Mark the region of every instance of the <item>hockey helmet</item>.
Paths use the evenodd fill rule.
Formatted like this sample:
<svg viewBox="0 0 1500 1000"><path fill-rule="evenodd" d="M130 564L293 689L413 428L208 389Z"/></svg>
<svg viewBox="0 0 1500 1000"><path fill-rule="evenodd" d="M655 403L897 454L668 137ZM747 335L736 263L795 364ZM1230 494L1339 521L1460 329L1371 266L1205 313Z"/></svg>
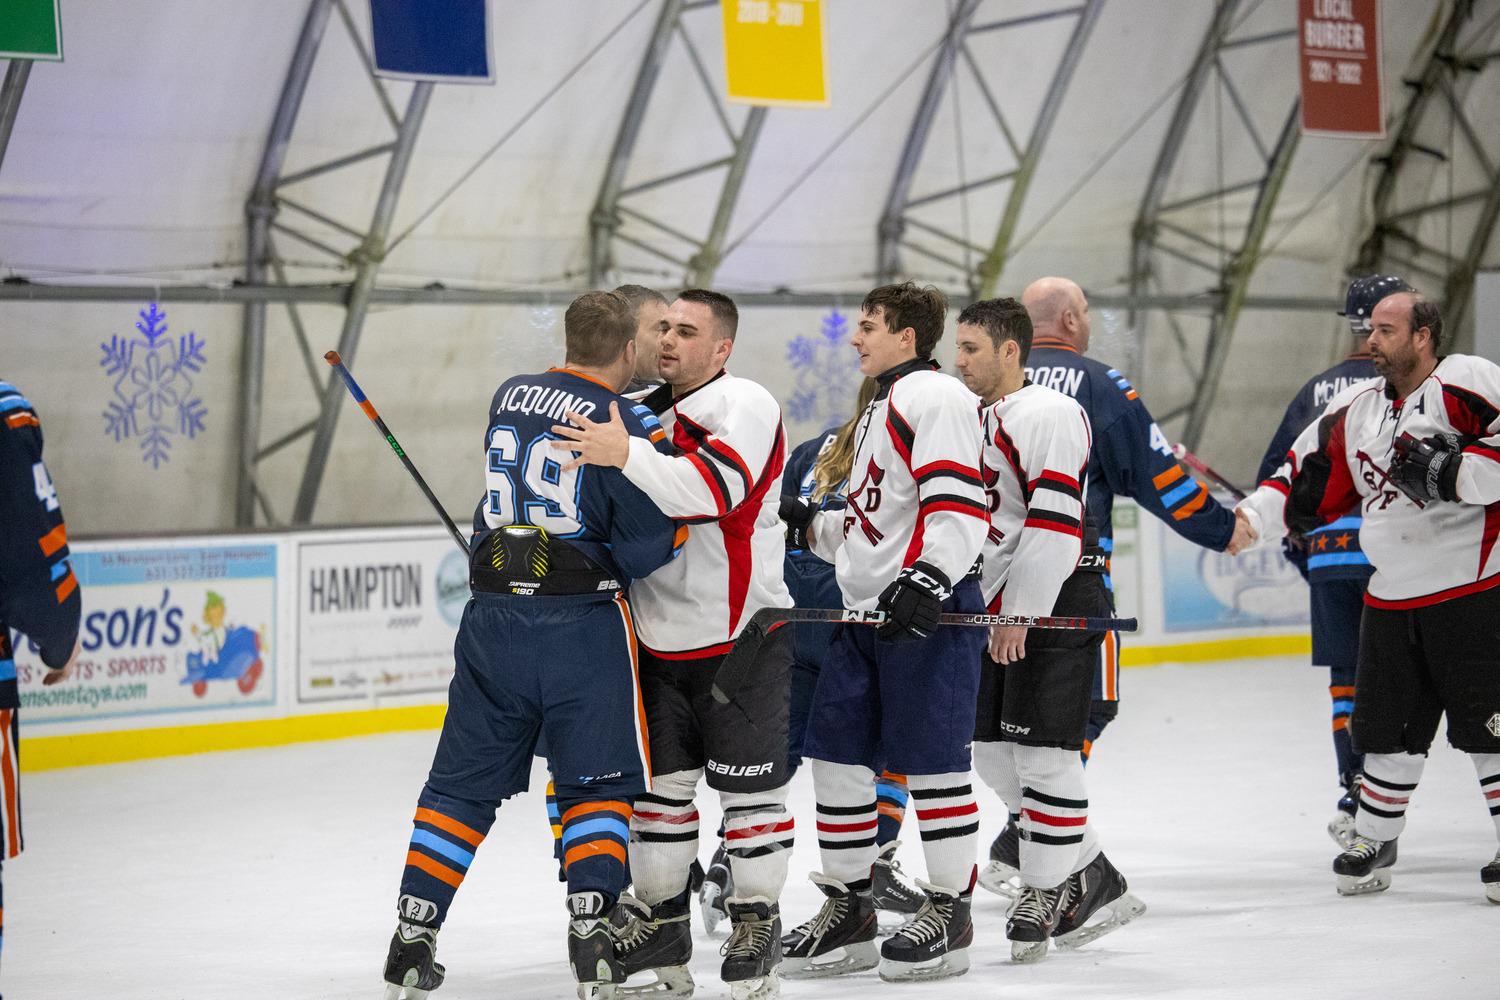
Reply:
<svg viewBox="0 0 1500 1000"><path fill-rule="evenodd" d="M1416 291L1407 282L1397 276L1376 274L1355 278L1347 288L1345 309L1338 314L1348 317L1352 334L1366 337L1371 331L1371 314L1375 306L1384 298L1392 294Z"/></svg>

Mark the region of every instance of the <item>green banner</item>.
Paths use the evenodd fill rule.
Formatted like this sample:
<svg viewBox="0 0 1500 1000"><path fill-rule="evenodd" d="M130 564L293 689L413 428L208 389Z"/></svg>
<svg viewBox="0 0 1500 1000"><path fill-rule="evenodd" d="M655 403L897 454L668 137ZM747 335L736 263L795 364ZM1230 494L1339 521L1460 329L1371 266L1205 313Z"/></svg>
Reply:
<svg viewBox="0 0 1500 1000"><path fill-rule="evenodd" d="M59 0L0 0L0 58L22 58L61 61L63 57Z"/></svg>

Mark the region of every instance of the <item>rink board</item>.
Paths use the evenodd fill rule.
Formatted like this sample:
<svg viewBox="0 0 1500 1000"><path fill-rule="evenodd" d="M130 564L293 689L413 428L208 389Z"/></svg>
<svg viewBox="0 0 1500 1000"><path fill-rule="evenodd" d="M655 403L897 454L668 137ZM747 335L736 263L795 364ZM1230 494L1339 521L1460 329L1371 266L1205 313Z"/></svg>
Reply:
<svg viewBox="0 0 1500 1000"><path fill-rule="evenodd" d="M45 670L24 639L16 644L22 700L23 770L29 771L435 727L441 724L457 626L468 595L465 559L441 527L398 527L78 542L72 547L84 598L83 652L73 679L46 689L40 683ZM1140 631L1121 637L1123 666L1305 654L1309 648L1306 586L1275 546L1235 558L1199 549L1124 502L1115 508L1116 535L1111 570L1119 614L1139 618Z"/></svg>

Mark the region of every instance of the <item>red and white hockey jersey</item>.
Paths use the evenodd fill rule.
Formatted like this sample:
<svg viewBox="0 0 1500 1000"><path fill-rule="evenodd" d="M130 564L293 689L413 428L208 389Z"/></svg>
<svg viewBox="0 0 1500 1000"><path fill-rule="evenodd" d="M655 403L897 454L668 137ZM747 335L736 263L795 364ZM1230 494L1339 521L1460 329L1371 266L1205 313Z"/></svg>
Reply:
<svg viewBox="0 0 1500 1000"><path fill-rule="evenodd" d="M956 379L933 370L930 362L920 360L899 366L878 377L883 386L860 418L843 510L822 511L814 518L812 548L819 557L833 564L846 609L875 610L880 594L904 568L919 560L937 568L955 585L969 572L983 545L988 519L980 470L982 444L976 397Z"/></svg>
<svg viewBox="0 0 1500 1000"><path fill-rule="evenodd" d="M990 612L1034 616L1051 615L1062 585L1077 566L1083 547L1082 527L1084 474L1091 448L1091 428L1082 407L1068 395L1030 382L981 411L984 439L984 478L990 515L981 586Z"/></svg>
<svg viewBox="0 0 1500 1000"><path fill-rule="evenodd" d="M1357 383L1333 397L1320 418L1299 434L1281 468L1242 503L1262 542L1285 535L1289 525L1305 532L1338 519L1358 502L1364 519L1359 542L1374 569L1365 601L1375 607L1400 609L1424 606L1500 585L1500 559L1495 546L1500 527L1500 367L1480 358L1455 354L1442 359L1432 374L1403 401L1386 398L1384 377ZM1476 439L1464 449L1456 481L1459 502L1433 501L1418 505L1390 481L1394 441L1406 433L1420 440L1446 431Z"/></svg>
<svg viewBox="0 0 1500 1000"><path fill-rule="evenodd" d="M629 601L640 641L653 652L705 656L726 651L752 614L766 607L789 607L793 603L783 580L784 528L778 514L785 446L779 406L773 396L757 383L722 372L706 384L674 400L667 387L643 399L659 417L678 454L670 457L657 452L648 441L632 437L623 475L648 495L667 516L689 521L688 537L678 558L630 585Z"/></svg>

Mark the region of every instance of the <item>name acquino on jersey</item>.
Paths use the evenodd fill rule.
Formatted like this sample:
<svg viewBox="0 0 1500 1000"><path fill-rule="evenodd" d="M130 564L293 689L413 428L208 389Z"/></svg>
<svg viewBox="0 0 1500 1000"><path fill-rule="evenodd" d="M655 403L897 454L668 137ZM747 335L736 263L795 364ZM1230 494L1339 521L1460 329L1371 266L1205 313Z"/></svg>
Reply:
<svg viewBox="0 0 1500 1000"><path fill-rule="evenodd" d="M506 411L530 415L537 415L560 421L564 412L571 411L587 417L596 409L596 404L555 387L518 384L507 391L501 398L496 408L496 413Z"/></svg>

